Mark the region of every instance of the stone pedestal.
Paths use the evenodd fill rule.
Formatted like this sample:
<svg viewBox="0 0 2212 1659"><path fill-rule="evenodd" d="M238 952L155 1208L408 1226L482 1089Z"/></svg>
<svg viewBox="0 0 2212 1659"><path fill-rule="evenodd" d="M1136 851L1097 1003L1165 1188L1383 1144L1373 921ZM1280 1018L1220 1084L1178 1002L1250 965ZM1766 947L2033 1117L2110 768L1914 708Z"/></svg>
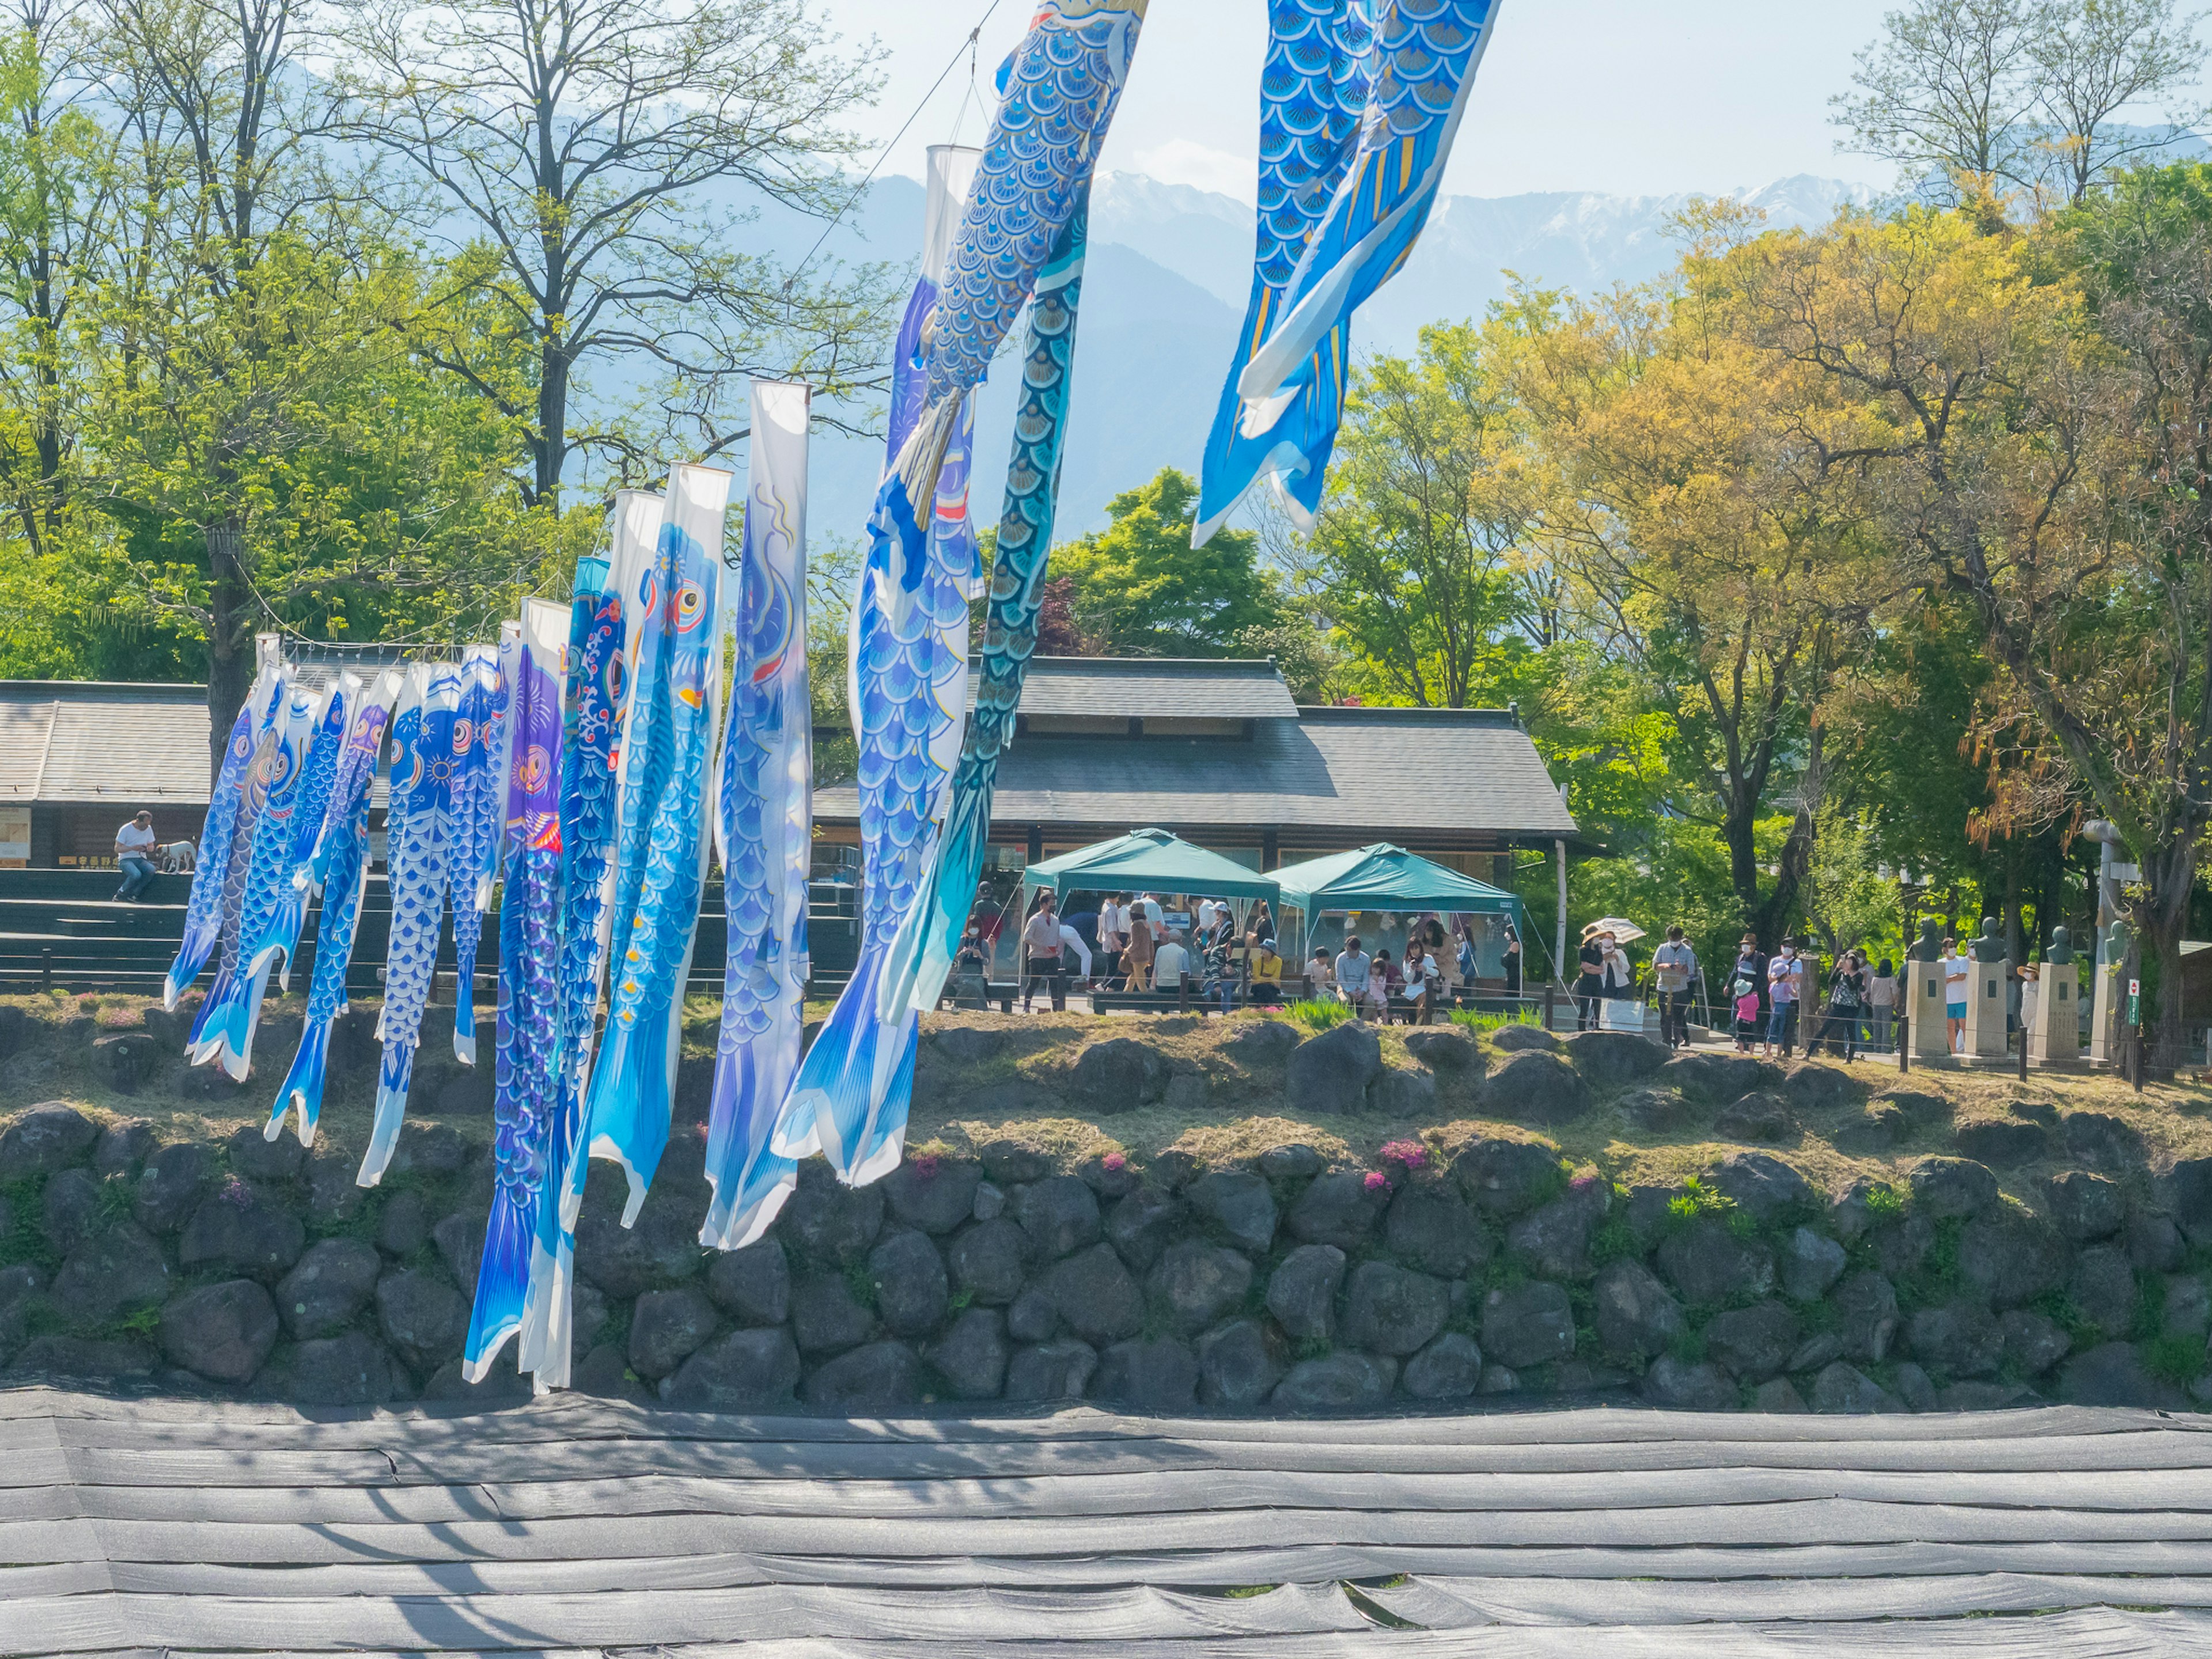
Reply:
<svg viewBox="0 0 2212 1659"><path fill-rule="evenodd" d="M2029 1059L2032 1064L2071 1066L2080 1062L2078 968L2074 963L2057 963L2046 961L2040 966L2037 1003L2033 1021L2027 1033Z"/></svg>
<svg viewBox="0 0 2212 1659"><path fill-rule="evenodd" d="M1981 1059L2001 1058L2008 1053L2007 988L2009 963L2004 961L1989 962L1971 961L1964 1050L1966 1056Z"/></svg>
<svg viewBox="0 0 2212 1659"><path fill-rule="evenodd" d="M1910 1012L1911 1047L1914 1058L1923 1060L1948 1058L1952 1054L1945 1015L1945 984L1942 962L1917 961L1907 962L1907 1000Z"/></svg>

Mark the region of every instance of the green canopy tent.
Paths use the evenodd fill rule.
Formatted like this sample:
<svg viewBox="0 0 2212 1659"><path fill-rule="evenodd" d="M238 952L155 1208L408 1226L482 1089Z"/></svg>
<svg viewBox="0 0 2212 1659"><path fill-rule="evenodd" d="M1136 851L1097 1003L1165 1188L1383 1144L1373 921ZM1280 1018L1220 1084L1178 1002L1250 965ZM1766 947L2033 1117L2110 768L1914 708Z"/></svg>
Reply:
<svg viewBox="0 0 2212 1659"><path fill-rule="evenodd" d="M1103 892L1144 891L1226 898L1240 921L1254 899L1276 899L1279 887L1275 876L1261 874L1223 855L1195 845L1159 829L1143 829L1027 866L1023 878L1024 915L1036 890L1048 889L1059 897L1076 890Z"/></svg>
<svg viewBox="0 0 2212 1659"><path fill-rule="evenodd" d="M1311 939L1316 920L1323 911L1437 912L1443 915L1503 915L1520 925L1522 905L1515 895L1388 843L1376 844L1290 866L1274 871L1285 918L1295 912L1301 917L1304 938Z"/></svg>

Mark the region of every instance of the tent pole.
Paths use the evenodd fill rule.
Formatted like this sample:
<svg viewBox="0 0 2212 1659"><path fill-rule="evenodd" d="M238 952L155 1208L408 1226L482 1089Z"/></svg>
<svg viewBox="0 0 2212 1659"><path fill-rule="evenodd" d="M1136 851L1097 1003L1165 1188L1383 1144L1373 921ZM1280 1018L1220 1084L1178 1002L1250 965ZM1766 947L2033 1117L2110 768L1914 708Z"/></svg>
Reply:
<svg viewBox="0 0 2212 1659"><path fill-rule="evenodd" d="M1568 925L1567 917L1568 891L1565 844L1563 838L1554 841L1557 867L1557 896L1558 904L1553 967L1555 977L1564 980L1564 963Z"/></svg>

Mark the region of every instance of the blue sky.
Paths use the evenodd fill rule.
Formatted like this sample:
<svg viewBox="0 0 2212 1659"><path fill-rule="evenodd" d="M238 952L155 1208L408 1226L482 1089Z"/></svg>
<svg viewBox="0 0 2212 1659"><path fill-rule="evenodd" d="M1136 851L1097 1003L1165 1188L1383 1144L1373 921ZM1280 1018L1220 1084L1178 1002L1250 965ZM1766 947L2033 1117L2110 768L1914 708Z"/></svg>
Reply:
<svg viewBox="0 0 2212 1659"><path fill-rule="evenodd" d="M1627 194L1717 191L1804 172L1887 185L1886 167L1834 152L1827 99L1848 85L1853 52L1875 35L1889 0L1504 0L1445 186L1450 192L1489 197L1543 190L1585 190ZM1249 197L1258 65L1265 39L1265 0L1152 0L1127 94L1102 164ZM889 82L878 106L858 125L874 143L886 142L918 103L990 0L817 0L832 23L851 40L876 35L886 51ZM969 81L963 61L889 159L886 170L918 175L922 146L953 138ZM1029 0L1000 0L982 30L979 92L988 101L990 73L1027 25ZM959 136L973 143L984 121L970 104Z"/></svg>

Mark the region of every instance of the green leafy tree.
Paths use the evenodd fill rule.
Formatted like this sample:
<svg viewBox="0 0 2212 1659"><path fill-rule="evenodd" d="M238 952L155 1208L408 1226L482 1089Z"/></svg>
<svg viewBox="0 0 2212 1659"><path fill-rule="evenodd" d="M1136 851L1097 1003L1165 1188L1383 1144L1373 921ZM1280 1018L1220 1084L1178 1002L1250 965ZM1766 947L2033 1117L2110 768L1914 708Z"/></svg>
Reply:
<svg viewBox="0 0 2212 1659"><path fill-rule="evenodd" d="M1195 480L1170 467L1146 483L1112 498L1108 527L1053 550L1051 569L1073 580L1075 620L1082 633L1111 655L1216 657L1231 655L1248 630L1276 623L1283 611L1276 584L1258 561L1258 537L1252 532L1224 530L1200 549L1189 544L1198 502Z"/></svg>

